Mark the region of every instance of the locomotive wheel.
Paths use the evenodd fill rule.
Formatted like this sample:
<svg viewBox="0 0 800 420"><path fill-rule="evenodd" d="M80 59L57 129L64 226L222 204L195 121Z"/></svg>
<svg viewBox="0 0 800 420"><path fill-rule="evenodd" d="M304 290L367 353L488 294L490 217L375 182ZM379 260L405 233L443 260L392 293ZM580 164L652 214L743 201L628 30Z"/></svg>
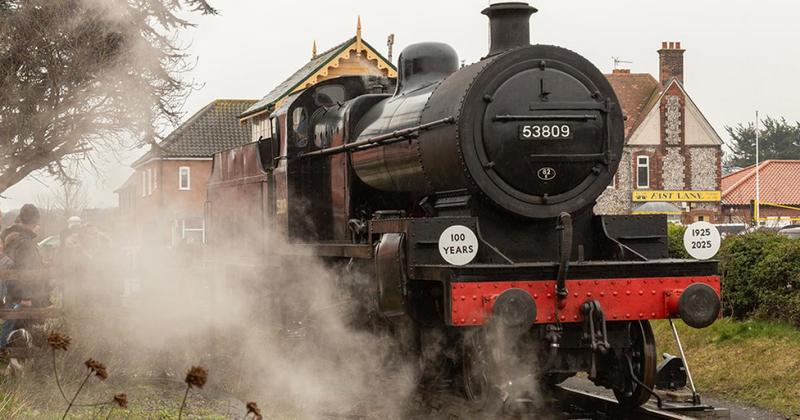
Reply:
<svg viewBox="0 0 800 420"><path fill-rule="evenodd" d="M485 339L480 332L473 332L465 335L462 340L462 380L465 393L468 400L475 401L481 401L485 400L489 392L490 386L489 376L490 368L489 358L491 357L490 350L486 345Z"/></svg>
<svg viewBox="0 0 800 420"><path fill-rule="evenodd" d="M651 326L648 321L629 322L628 329L632 342L631 350L625 355L630 357L633 372L638 380L648 388L653 389L656 375L657 360L655 340ZM614 393L618 401L623 407L631 408L640 406L648 401L651 395L649 391L634 381L626 375L623 389L614 389ZM627 360L623 357L620 368L627 373L630 369Z"/></svg>

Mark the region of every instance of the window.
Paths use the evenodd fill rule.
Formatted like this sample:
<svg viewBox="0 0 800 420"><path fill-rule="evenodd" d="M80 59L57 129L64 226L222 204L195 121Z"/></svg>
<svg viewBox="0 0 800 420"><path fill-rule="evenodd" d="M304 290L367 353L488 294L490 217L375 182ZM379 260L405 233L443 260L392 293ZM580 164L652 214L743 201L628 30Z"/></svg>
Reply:
<svg viewBox="0 0 800 420"><path fill-rule="evenodd" d="M616 179L616 174L615 174L613 175L612 175L610 184L605 188L609 189L615 189L617 180Z"/></svg>
<svg viewBox="0 0 800 420"><path fill-rule="evenodd" d="M266 117L262 118L257 118L252 121L253 126L252 129L253 141L257 141L261 139L268 138L272 137L272 125L271 120Z"/></svg>
<svg viewBox="0 0 800 420"><path fill-rule="evenodd" d="M147 195L147 173L143 169L142 174L141 182L142 190L142 197L146 197Z"/></svg>
<svg viewBox="0 0 800 420"><path fill-rule="evenodd" d="M637 156L637 188L649 188L649 156Z"/></svg>
<svg viewBox="0 0 800 420"><path fill-rule="evenodd" d="M300 107L294 109L292 116L292 127L295 137L295 145L301 148L306 147L308 143L308 132L307 134L308 126L307 115L305 109Z"/></svg>
<svg viewBox="0 0 800 420"><path fill-rule="evenodd" d="M148 175L146 176L147 180L146 184L147 186L147 196L152 195L153 178L152 177L152 169L147 169L146 174Z"/></svg>
<svg viewBox="0 0 800 420"><path fill-rule="evenodd" d="M190 167L179 167L179 190L190 190Z"/></svg>

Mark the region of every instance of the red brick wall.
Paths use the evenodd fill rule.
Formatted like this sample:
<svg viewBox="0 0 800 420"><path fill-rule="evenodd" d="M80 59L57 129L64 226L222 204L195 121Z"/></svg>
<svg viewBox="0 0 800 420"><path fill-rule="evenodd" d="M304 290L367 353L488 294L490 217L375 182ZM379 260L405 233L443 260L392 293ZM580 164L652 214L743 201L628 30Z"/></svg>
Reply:
<svg viewBox="0 0 800 420"><path fill-rule="evenodd" d="M169 244L171 239L171 229L173 220L189 216L203 217L206 198L206 187L211 171L212 160L154 160L136 168L134 176L133 198L134 202L129 214L133 229L132 233L144 240L157 240L163 244ZM190 167L190 190L179 190L179 167ZM142 173L150 169L154 180L151 194L142 196Z"/></svg>

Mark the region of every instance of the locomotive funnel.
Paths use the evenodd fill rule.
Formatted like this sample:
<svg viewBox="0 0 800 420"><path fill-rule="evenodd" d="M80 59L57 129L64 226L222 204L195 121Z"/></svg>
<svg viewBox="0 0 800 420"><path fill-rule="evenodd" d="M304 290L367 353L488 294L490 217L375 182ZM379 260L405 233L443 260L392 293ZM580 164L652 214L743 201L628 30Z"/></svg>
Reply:
<svg viewBox="0 0 800 420"><path fill-rule="evenodd" d="M523 2L495 3L481 12L489 17L490 25L490 49L488 57L509 49L530 44L530 16L538 10Z"/></svg>

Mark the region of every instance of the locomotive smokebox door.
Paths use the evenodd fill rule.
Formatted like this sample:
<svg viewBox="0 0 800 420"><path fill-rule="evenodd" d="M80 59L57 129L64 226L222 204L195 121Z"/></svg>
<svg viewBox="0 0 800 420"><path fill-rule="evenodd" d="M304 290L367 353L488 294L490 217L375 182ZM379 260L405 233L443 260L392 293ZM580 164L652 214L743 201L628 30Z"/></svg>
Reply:
<svg viewBox="0 0 800 420"><path fill-rule="evenodd" d="M398 316L405 313L404 307L406 279L405 268L404 234L398 233L387 233L382 235L380 240L376 247L375 268L378 290L378 308L383 316Z"/></svg>

